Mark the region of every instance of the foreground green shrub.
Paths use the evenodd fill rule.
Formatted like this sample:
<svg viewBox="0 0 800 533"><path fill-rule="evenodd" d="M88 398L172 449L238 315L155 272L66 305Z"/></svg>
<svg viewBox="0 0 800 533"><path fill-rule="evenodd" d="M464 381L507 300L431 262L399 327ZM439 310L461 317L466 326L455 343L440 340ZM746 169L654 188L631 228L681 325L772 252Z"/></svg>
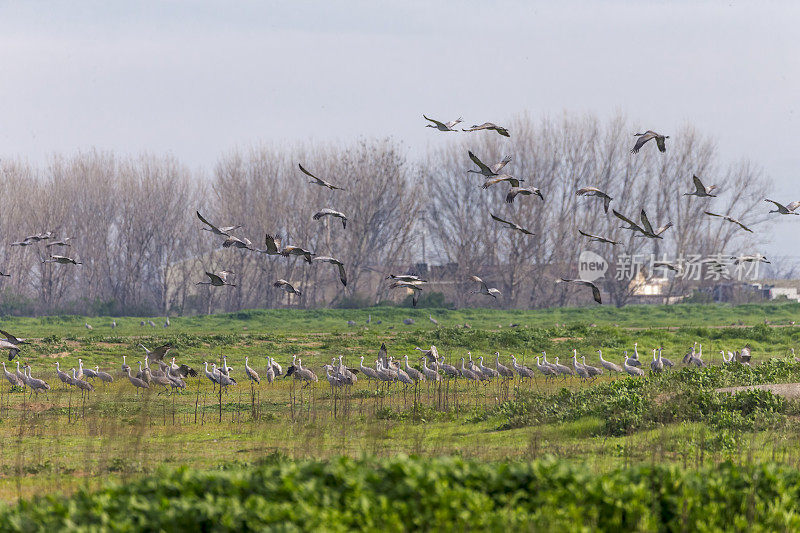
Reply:
<svg viewBox="0 0 800 533"><path fill-rule="evenodd" d="M746 531L783 531L800 529L800 471L770 464L741 466L727 463L702 471L683 470L674 466L643 466L596 474L579 465L545 459L529 463L483 463L449 459L400 458L385 460L354 460L343 458L327 462L295 462L282 459L246 470L199 472L184 468L93 492L81 491L70 497L45 497L0 510L0 529L6 531L116 530L211 531L251 531L277 528L284 531L411 530L444 531L485 530L574 531L578 530L659 531L733 530Z"/></svg>

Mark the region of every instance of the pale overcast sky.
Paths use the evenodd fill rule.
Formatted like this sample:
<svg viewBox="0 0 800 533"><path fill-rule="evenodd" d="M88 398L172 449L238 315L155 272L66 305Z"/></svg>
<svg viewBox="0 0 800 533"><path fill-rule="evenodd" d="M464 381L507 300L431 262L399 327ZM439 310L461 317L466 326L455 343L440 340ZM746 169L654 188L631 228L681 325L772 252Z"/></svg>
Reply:
<svg viewBox="0 0 800 533"><path fill-rule="evenodd" d="M96 147L123 152L172 153L194 168L210 169L218 155L236 145L258 142L345 141L361 136L394 136L414 154L445 140L421 126L420 113L500 123L523 110L534 115L589 111L603 117L622 111L636 124L668 133L689 122L717 139L724 162L746 157L761 165L774 181L772 198L787 202L800 199L797 104L800 97L799 2L621 2L575 1L571 2L489 1L439 2L407 0L403 2L230 2L226 1L116 2L0 2L0 157L22 157L38 163L53 153ZM798 255L800 218L777 225L766 255Z"/></svg>

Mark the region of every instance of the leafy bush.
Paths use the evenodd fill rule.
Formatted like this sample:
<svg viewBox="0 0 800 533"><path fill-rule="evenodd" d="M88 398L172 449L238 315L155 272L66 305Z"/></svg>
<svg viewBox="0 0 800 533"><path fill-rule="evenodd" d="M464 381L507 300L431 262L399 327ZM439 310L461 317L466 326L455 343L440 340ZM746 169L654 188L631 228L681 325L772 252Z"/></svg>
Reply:
<svg viewBox="0 0 800 533"><path fill-rule="evenodd" d="M730 378L724 374L728 370L716 368L699 369L683 369L677 372L640 379L625 378L589 388L574 390L564 388L555 394L543 394L520 391L514 400L503 403L498 409L498 414L505 420L500 429L506 429L546 423L561 423L589 416L603 420L602 434L612 436L621 436L658 425L687 421L705 421L717 429L746 430L751 431L778 427L783 424L789 405L784 398L763 389L744 390L733 394L715 392L714 388ZM772 364L766 363L753 368L734 364L732 372L748 372L752 381L771 380L796 364L777 361Z"/></svg>
<svg viewBox="0 0 800 533"><path fill-rule="evenodd" d="M800 529L800 471L770 464L740 466L728 462L698 472L671 466L639 466L595 475L582 466L545 458L531 463L502 462L490 463L450 459L395 458L385 460L341 458L327 462L294 462L279 456L269 456L257 467L202 472L181 468L124 484L111 484L97 491L82 490L70 497L40 497L0 510L0 527L3 531L114 530L214 531L301 530L343 531L347 530L426 531L502 530L570 531L579 530L657 531L734 530L761 531L783 531Z"/></svg>

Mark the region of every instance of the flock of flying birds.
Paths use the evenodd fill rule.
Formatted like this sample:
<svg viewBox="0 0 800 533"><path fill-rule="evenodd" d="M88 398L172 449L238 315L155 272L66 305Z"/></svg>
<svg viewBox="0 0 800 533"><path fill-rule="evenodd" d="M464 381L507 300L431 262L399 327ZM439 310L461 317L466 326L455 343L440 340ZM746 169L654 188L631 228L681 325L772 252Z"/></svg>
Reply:
<svg viewBox="0 0 800 533"><path fill-rule="evenodd" d="M507 182L509 186L505 201L512 204L518 195L528 196L536 195L544 202L544 197L540 189L532 186L521 187L522 178L516 178L502 171L511 160L510 155L490 166L481 161L473 152L468 151L469 157L479 170L470 169L467 173L475 173L487 178L481 187L485 189L500 182ZM623 228L637 233L646 238L659 239L673 224L669 222L655 229L648 218L644 208L640 212L639 223L613 209L612 214L626 224ZM654 140L658 150L662 153L666 152L666 141L669 137L648 129L645 133L635 133L636 141L630 153L637 154L649 141ZM578 188L576 195L602 199L604 212L608 213L612 197L606 192L592 186ZM683 195L701 198L715 198L716 185L706 186L695 174L692 178L694 190ZM769 211L785 215L800 215L800 201L795 201L785 205L766 198L765 202L773 203L777 209ZM423 118L432 123L425 125L443 132L457 132L456 126L461 122L461 118L445 123L430 118L423 114ZM597 304L602 302L600 290L594 283L579 279L560 278L557 283L574 283L589 287ZM507 228L525 235L534 235L534 233L512 221L503 219L490 212L491 219L503 225ZM493 130L505 137L510 137L509 129L490 123L483 123L461 131ZM743 230L753 233L751 229L732 217L705 210L705 214L735 224ZM602 236L579 230L579 234L594 242L616 245L621 243ZM481 284L478 293L489 295L496 298L501 293L496 289L490 289L479 277L471 276L472 280ZM765 257L759 254L735 258L737 263L757 261L768 262ZM417 288L425 281L407 275L402 283L410 288ZM679 268L671 263L662 262L657 264L675 271Z"/></svg>
<svg viewBox="0 0 800 533"><path fill-rule="evenodd" d="M196 215L206 227L200 228L225 238L222 248L238 248L272 256L301 257L308 263L327 263L336 266L342 286L348 286L344 262L329 256L317 256L314 252L295 245L283 245L280 238L266 233L264 249L256 249L248 238L234 236L232 232L243 226L218 226L211 223L197 211ZM523 180L502 172L511 160L510 155L491 165L486 164L472 152L468 151L469 158L478 168L466 171L484 176L483 190L505 181L509 186L505 201L510 204L519 196L537 196L544 202L544 195L536 186L521 187ZM672 226L671 221L657 228L653 227L644 209L639 213L639 223L613 209L612 214L627 225L621 227L651 239L663 239L662 235ZM412 292L412 302L415 307L426 280L412 274L390 275L385 278L391 281L390 289L406 289ZM659 151L665 153L668 136L649 130L635 135L637 139L630 153L637 154L649 141L654 140ZM200 281L197 285L224 286L236 286L228 280L235 274L230 270L221 270L205 273L209 281ZM612 197L606 192L592 186L578 188L576 195L602 199L604 212L608 213ZM714 198L717 185L705 186L697 176L692 176L694 191L683 194L700 198ZM313 215L313 220L340 219L343 229L347 228L348 216L337 210L325 207ZM766 198L777 208L768 212L784 215L800 215L800 201L783 204ZM425 126L444 132L455 132L462 118L445 123L422 115L430 123ZM502 294L497 288L489 287L480 277L474 275L469 278L479 287L473 292L496 298ZM311 179L309 183L335 191L344 189L311 173L299 163L299 170ZM492 220L511 230L530 237L534 233L514 222L489 213ZM508 129L489 122L461 130L467 132L486 130L493 131L504 137L511 138ZM596 303L602 303L600 290L594 283L580 279L561 278L555 282L580 284L590 288ZM53 232L47 231L26 238L10 245L23 247L53 238ZM302 296L301 290L285 279L278 279L272 285L291 295ZM41 262L68 265L83 264L71 257L52 254ZM591 241L613 245L622 243L602 236L580 230L580 234ZM720 218L752 233L752 230L739 221L727 215L704 211L707 216ZM734 258L738 262L760 261L769 263L763 255L755 254ZM69 247L70 237L46 243L45 247ZM677 271L676 265L663 262L655 265ZM0 276L11 276L0 271Z"/></svg>

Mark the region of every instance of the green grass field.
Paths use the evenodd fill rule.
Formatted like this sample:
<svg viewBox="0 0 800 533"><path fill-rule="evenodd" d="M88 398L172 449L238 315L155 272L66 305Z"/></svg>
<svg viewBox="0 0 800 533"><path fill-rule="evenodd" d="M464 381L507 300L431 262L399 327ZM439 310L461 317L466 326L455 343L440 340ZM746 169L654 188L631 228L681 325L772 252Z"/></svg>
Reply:
<svg viewBox="0 0 800 533"><path fill-rule="evenodd" d="M600 475L640 465L671 464L684 471L710 467L723 462L800 464L800 411L795 403L763 391L734 395L714 392L721 386L800 382L800 364L788 355L790 348L800 349L800 329L787 324L800 318L800 304L730 306L701 305L609 307L531 311L374 309L299 311L258 310L224 315L172 319L170 328L139 326L141 318L117 318L118 327L112 330L110 318L58 317L2 319L0 328L33 340L20 355L52 388L49 394L30 397L27 391L11 390L7 381L0 389L0 432L4 445L0 463L0 499L10 502L44 495L90 493L110 481L125 483L184 466L196 471L246 470L278 456L285 461L317 461L343 456L372 460L405 454L424 458L457 456L468 460L515 464L548 457ZM387 390L362 378L350 391L331 389L320 366L341 355L349 367L372 363L383 341L394 358L409 356L411 365L419 365L419 348L434 345L454 365L469 353L492 362L497 351L503 364L510 364L510 354L531 367L542 350L568 364L572 349L597 366L597 348L610 360L620 363L622 352L637 343L646 368L653 348L664 347L664 355L678 362L693 342L701 342L709 369L679 368L644 378L605 375L587 384L575 378L546 382L541 375L532 381L471 385L460 380L405 389L395 384ZM140 395L119 372L123 354L134 369L143 356L139 343L152 347L165 342L175 344L171 356L200 370L200 378L190 379L184 393L171 395L154 389ZM244 357L263 376L268 355L287 367L294 354L317 373L321 381L304 390L293 378L252 387L243 374ZM64 388L55 376L55 361L68 371L78 359L116 374L114 384L101 385L85 399L75 388ZM202 374L202 362L217 362L225 354L239 384L220 396ZM740 350L746 343L752 347L754 366L720 366L719 350ZM401 320L411 317L417 323L405 326Z"/></svg>

